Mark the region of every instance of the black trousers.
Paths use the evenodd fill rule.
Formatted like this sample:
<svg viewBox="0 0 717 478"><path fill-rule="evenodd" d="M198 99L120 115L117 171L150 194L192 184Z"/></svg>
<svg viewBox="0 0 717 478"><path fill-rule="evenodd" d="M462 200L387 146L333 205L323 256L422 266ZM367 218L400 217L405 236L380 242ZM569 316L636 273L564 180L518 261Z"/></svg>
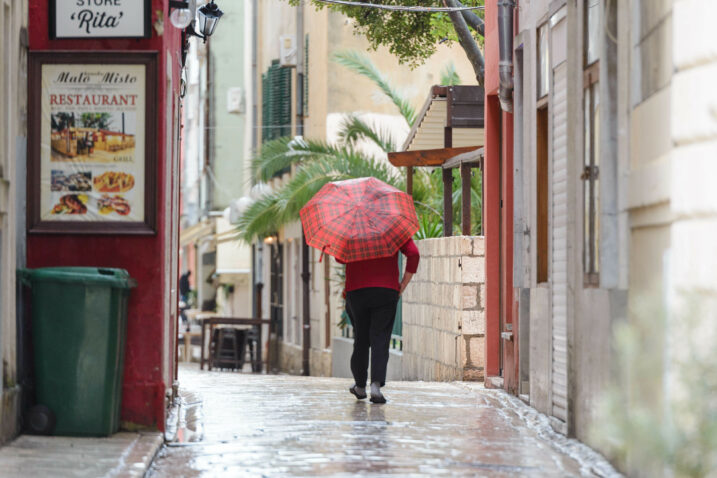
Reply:
<svg viewBox="0 0 717 478"><path fill-rule="evenodd" d="M369 363L369 347L371 351L371 382L379 382L381 386L385 385L389 348L399 295L398 291L393 289L376 287L355 290L347 293L346 302L346 307L353 326L355 335L353 353L351 359L351 368L356 384L361 387L365 386L367 378L367 371Z"/></svg>

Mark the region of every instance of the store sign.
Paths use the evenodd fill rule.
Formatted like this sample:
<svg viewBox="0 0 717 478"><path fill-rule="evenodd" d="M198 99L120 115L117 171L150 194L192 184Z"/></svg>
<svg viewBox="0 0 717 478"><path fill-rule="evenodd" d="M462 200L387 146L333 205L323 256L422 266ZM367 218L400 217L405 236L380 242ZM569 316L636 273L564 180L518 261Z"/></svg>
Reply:
<svg viewBox="0 0 717 478"><path fill-rule="evenodd" d="M50 0L50 36L55 39L74 38L137 38L150 36L151 0Z"/></svg>
<svg viewBox="0 0 717 478"><path fill-rule="evenodd" d="M36 126L32 140L32 151L33 199L31 207L34 215L32 223L41 229L75 230L79 232L147 232L152 229L154 206L153 202L154 180L154 103L153 62L151 57L133 58L132 54L125 58L93 54L85 58L80 53L72 53L72 60L55 58L50 61L33 62L33 85L37 85L34 118Z"/></svg>

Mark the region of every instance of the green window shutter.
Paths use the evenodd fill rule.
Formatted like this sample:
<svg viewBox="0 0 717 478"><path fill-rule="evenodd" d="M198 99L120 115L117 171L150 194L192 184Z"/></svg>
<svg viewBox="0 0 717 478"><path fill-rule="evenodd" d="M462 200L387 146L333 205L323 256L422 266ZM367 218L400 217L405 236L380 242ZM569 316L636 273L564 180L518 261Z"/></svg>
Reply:
<svg viewBox="0 0 717 478"><path fill-rule="evenodd" d="M277 137L289 136L291 132L291 69L279 67L278 84L278 91L277 108L278 116L277 120L278 132Z"/></svg>
<svg viewBox="0 0 717 478"><path fill-rule="evenodd" d="M262 102L263 121L262 142L269 141L283 137L290 136L292 120L291 115L291 69L281 67L278 60L273 60L271 65L267 71L262 77L262 85L263 89ZM277 172L275 176L280 176L289 170L285 169Z"/></svg>
<svg viewBox="0 0 717 478"><path fill-rule="evenodd" d="M267 72L262 78L263 93L262 98L263 102L262 109L264 118L263 121L264 133L261 138L265 141L291 135L291 69L279 67L279 60L274 60Z"/></svg>
<svg viewBox="0 0 717 478"><path fill-rule="evenodd" d="M303 116L308 117L309 113L309 34L305 34L304 57L304 69L303 92Z"/></svg>
<svg viewBox="0 0 717 478"><path fill-rule="evenodd" d="M269 133L270 131L270 105L269 82L269 72L262 75L262 131L261 133L262 143L270 139Z"/></svg>
<svg viewBox="0 0 717 478"><path fill-rule="evenodd" d="M271 131L270 138L275 139L281 136L281 133L279 128L280 106L281 97L280 82L280 67L277 60L274 60L270 68L270 79L271 103L270 107L271 111Z"/></svg>

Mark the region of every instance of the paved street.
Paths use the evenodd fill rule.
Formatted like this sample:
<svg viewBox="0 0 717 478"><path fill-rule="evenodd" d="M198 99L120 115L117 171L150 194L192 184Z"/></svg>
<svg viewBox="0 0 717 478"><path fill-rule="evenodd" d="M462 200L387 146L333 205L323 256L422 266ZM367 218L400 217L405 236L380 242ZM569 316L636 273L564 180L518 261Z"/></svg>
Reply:
<svg viewBox="0 0 717 478"><path fill-rule="evenodd" d="M184 430L179 431L187 441L170 446L161 451L150 472L152 478L183 476L347 476L362 475L385 476L471 476L504 477L619 476L602 458L583 445L553 433L544 417L518 400L499 391L486 390L476 384L458 383L394 382L383 388L389 403L380 406L357 400L346 391L352 382L345 379L241 374L224 372L201 372L194 366L180 368L180 386L197 394L187 400L198 403L201 395L204 406L190 409Z"/></svg>
<svg viewBox="0 0 717 478"><path fill-rule="evenodd" d="M89 478L108 477L138 478L143 477L153 458L164 441L160 432L121 432L103 438L22 435L4 447L0 447L0 478Z"/></svg>

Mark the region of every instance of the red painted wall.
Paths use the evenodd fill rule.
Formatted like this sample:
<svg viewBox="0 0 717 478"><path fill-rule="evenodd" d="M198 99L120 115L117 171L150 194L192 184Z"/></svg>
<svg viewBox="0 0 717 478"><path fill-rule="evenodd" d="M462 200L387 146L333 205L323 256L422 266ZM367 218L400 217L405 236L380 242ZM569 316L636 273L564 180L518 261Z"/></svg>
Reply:
<svg viewBox="0 0 717 478"><path fill-rule="evenodd" d="M485 110L485 168L484 172L486 263L486 377L495 376L501 374L501 357L503 368L504 386L509 390L517 390L518 348L515 341L517 337L517 325L513 319L512 275L513 261L513 116L502 111L497 95L499 88L499 41L497 19L497 0L485 0L485 89L486 93ZM501 332L511 330L506 326L501 330L501 314L504 324L513 324L514 341L502 341ZM503 346L501 356L501 342Z"/></svg>
<svg viewBox="0 0 717 478"><path fill-rule="evenodd" d="M169 384L165 383L163 365L163 347L166 298L164 294L166 281L176 282L176 278L171 277L169 264L165 264L166 233L165 222L172 211L167 209L165 185L166 175L171 171L165 166L172 158L166 158L167 142L172 142L172 134L166 130L167 94L166 88L167 54L172 61L173 86L179 86L179 66L176 60L180 47L180 32L165 21L163 35L159 37L154 27L150 39L75 40L49 40L49 16L47 0L30 0L29 22L30 50L84 50L88 51L119 50L158 51L157 128L157 234L141 236L83 235L49 235L27 234L27 265L31 268L50 266L99 266L125 268L138 282L138 288L132 291L129 307L121 421L144 426L164 428L164 394ZM169 18L165 0L152 0L152 24L157 20L157 11L163 12L163 18Z"/></svg>

